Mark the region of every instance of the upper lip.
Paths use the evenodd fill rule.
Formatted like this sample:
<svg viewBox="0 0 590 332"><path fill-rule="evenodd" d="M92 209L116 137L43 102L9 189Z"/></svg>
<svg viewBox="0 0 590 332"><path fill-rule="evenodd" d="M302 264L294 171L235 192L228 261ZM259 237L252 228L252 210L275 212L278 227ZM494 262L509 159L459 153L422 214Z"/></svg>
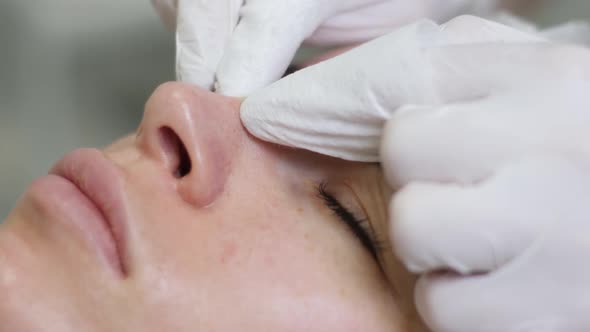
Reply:
<svg viewBox="0 0 590 332"><path fill-rule="evenodd" d="M126 251L126 235L128 224L128 218L127 216L121 177L117 168L111 161L107 159L101 151L94 149L78 149L68 154L51 169L49 173L55 175L60 176L68 180L78 187L83 194L94 203L104 218L115 243L123 275L127 274L127 268L124 255Z"/></svg>

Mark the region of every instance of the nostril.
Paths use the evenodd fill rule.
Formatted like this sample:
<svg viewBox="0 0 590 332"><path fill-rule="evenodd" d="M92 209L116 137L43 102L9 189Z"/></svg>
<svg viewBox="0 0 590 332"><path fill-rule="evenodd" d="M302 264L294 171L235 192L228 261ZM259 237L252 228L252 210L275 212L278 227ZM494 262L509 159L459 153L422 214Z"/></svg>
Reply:
<svg viewBox="0 0 590 332"><path fill-rule="evenodd" d="M168 127L163 127L159 129L159 136L160 142L168 160L169 160L169 166L173 175L177 178L183 178L191 172L192 164L187 149L180 138L172 128Z"/></svg>
<svg viewBox="0 0 590 332"><path fill-rule="evenodd" d="M182 144L181 145L181 151L180 149L181 155L180 153L181 158L178 166L174 174L177 178L182 178L189 174L191 170L191 162L188 154L186 150Z"/></svg>

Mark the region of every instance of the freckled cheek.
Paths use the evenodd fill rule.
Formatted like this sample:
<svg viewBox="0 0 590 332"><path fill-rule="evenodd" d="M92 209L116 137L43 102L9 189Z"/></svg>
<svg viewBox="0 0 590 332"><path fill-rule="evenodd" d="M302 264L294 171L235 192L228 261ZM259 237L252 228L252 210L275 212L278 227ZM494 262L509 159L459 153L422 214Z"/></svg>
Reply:
<svg viewBox="0 0 590 332"><path fill-rule="evenodd" d="M236 280L242 280L244 276L249 276L254 282L258 280L263 283L289 279L294 275L303 273L318 260L309 255L309 242L305 231L301 229L299 222L284 214L282 219L245 220L237 224L226 225L227 227L220 229L216 236L210 237L214 244L209 252L213 256L211 269L218 269L229 277L236 276Z"/></svg>
<svg viewBox="0 0 590 332"><path fill-rule="evenodd" d="M313 280L306 280L309 291L305 292L296 292L286 287L281 290L270 293L266 287L263 291L268 295L266 307L273 308L273 319L276 326L283 326L282 331L337 331L352 332L369 331L373 332L398 331L391 328L403 322L396 313L395 308L383 306L379 301L367 301L366 297L348 296L343 296L333 288L327 287L318 287L322 284ZM283 280L287 282L296 283L297 281L293 278ZM338 280L334 280L332 284L339 284ZM394 316L398 319L390 319Z"/></svg>
<svg viewBox="0 0 590 332"><path fill-rule="evenodd" d="M229 240L231 241L228 241L222 245L221 253L219 256L219 263L223 265L232 264L237 256L239 248L237 243L233 240Z"/></svg>

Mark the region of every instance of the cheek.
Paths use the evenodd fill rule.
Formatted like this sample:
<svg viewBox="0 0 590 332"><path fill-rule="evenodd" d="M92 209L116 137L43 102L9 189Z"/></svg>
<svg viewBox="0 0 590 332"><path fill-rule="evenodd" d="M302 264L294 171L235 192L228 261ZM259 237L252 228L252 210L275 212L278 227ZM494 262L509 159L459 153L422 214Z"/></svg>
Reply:
<svg viewBox="0 0 590 332"><path fill-rule="evenodd" d="M351 266L347 266L346 260L331 255L331 251L338 248L312 244L303 236L299 237L290 233L291 243L253 252L246 264L237 253L234 259L238 264L230 266L212 287L217 290L218 297L212 300L216 302L220 308L231 308L231 315L236 318L235 326L224 326L234 331L245 325L250 327L247 331L273 330L282 331L396 331L391 327L403 322L385 285L369 266L362 272ZM219 317L220 311L208 312L213 317Z"/></svg>
<svg viewBox="0 0 590 332"><path fill-rule="evenodd" d="M242 220L234 222L221 218L203 221L216 227L195 231L192 236L176 234L176 249L171 245L161 248L160 255L142 275L141 282L150 303L157 304L160 314L170 318L171 323L192 320L191 324L222 331L238 330L243 331L391 331L391 327L402 320L391 319L397 315L393 303L373 266L367 263L352 250L347 242L332 243L318 237L317 230L309 230L302 220L310 220L313 215L304 209L300 215L289 216L284 214L280 220ZM315 220L322 222L315 214ZM348 265L351 260L356 263Z"/></svg>

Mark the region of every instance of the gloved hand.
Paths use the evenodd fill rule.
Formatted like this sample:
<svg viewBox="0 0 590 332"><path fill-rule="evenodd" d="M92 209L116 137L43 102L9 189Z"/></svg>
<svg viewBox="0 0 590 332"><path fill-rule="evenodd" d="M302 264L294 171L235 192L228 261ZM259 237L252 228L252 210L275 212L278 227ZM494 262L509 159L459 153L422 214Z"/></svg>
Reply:
<svg viewBox="0 0 590 332"><path fill-rule="evenodd" d="M485 83L467 79L476 74L473 70L486 70L491 64L471 61L464 65L452 58L454 49L475 46L484 43L496 43L494 54L509 52L509 48L501 45L512 43L541 43L545 40L500 24L472 17L462 16L442 26L426 20L407 26L339 56L314 66L306 68L252 94L243 102L241 110L242 122L250 132L261 139L283 145L306 149L323 154L354 161L375 162L380 160L379 149L384 123L405 104L436 105L475 98L488 93ZM511 80L516 73L494 73ZM522 82L528 86L531 82Z"/></svg>
<svg viewBox="0 0 590 332"><path fill-rule="evenodd" d="M325 46L363 42L384 34L397 27L423 17L444 20L461 13L485 14L490 11L498 0L285 0L175 0L152 0L165 22L172 26L177 10L177 73L179 80L187 81L211 89L216 81L217 91L228 95L243 96L278 79L285 71L302 42L307 41L314 44Z"/></svg>
<svg viewBox="0 0 590 332"><path fill-rule="evenodd" d="M408 268L423 275L416 290L416 301L421 315L434 332L485 332L590 331L590 285L590 221L590 128L590 51L581 47L558 45L498 24L471 17L461 17L441 26L425 21L406 27L343 55L292 75L252 95L243 102L241 113L243 122L252 134L266 140L356 161L381 161L388 180L397 191L390 206L391 237L395 251Z"/></svg>

